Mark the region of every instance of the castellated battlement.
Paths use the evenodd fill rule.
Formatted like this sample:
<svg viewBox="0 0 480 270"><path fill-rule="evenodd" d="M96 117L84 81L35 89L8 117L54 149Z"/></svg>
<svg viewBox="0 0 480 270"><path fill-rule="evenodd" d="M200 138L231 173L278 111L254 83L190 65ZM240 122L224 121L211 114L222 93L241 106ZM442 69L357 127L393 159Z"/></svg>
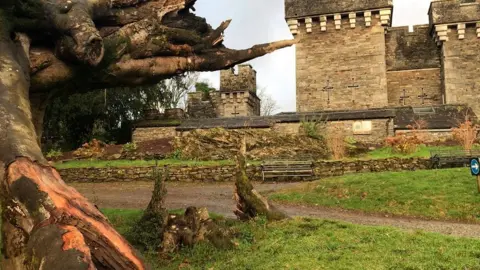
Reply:
<svg viewBox="0 0 480 270"><path fill-rule="evenodd" d="M431 4L429 12L430 19L431 25L436 25L456 23L480 22L480 0L434 0Z"/></svg>
<svg viewBox="0 0 480 270"><path fill-rule="evenodd" d="M319 15L347 14L351 12L374 10L380 10L384 9L389 10L393 9L393 4L392 0L363 0L359 1L319 0L285 0L285 11L287 19L295 19L309 17L315 17Z"/></svg>
<svg viewBox="0 0 480 270"><path fill-rule="evenodd" d="M288 19L287 22L290 30L293 35L296 35L302 32L309 34L315 31L328 32L345 29L365 28L369 28L377 25L386 27L391 26L392 13L392 9L384 9L380 10L371 10L355 12L341 13L332 14L309 17L292 19Z"/></svg>
<svg viewBox="0 0 480 270"><path fill-rule="evenodd" d="M438 46L440 46L445 42L451 40L452 38L462 40L468 37L472 37L480 38L480 0L438 0L431 3L429 12L431 29L432 29L432 34Z"/></svg>
<svg viewBox="0 0 480 270"><path fill-rule="evenodd" d="M288 25L292 34L296 35L300 32L312 33L318 25L319 31L326 32L330 30L353 29L359 27L369 27L377 25L387 26L391 26L393 8L392 1L386 0L348 1L343 1L325 0L321 1L303 0L294 1L286 0L286 17Z"/></svg>
<svg viewBox="0 0 480 270"><path fill-rule="evenodd" d="M221 71L220 90L221 92L225 92L246 91L256 93L256 72L251 65L240 65L239 64L237 74L234 69L223 70Z"/></svg>

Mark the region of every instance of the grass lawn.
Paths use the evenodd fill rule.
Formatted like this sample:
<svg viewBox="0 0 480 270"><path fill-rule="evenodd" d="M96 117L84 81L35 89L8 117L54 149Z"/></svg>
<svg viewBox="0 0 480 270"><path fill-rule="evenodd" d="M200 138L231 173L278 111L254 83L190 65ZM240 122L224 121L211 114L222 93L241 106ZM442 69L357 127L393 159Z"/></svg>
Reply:
<svg viewBox="0 0 480 270"><path fill-rule="evenodd" d="M373 213L385 213L403 216L422 217L432 219L480 222L480 194L478 194L475 178L471 176L467 168L456 169L420 171L355 174L321 180L303 185L297 189L281 191L269 196L273 200L319 206L357 210Z"/></svg>
<svg viewBox="0 0 480 270"><path fill-rule="evenodd" d="M145 161L147 160L115 160L111 161L95 160L79 160L77 161L69 161L69 162L54 164L57 169L85 168L93 168L116 167L131 167L152 166L156 165L154 160ZM161 166L169 165L170 166L215 166L230 165L234 165L234 162L229 160L217 161L190 161L171 159L166 159L162 160L158 160L158 165Z"/></svg>
<svg viewBox="0 0 480 270"><path fill-rule="evenodd" d="M230 224L239 232L237 240L238 246L235 250L218 250L208 244L201 244L191 249L186 249L171 255L171 259L162 259L156 254L146 254L147 259L155 269L297 269L480 269L480 240L456 238L429 233L414 232L410 233L390 228L360 226L337 222L312 219L295 219L283 222L267 224L262 220L256 222L242 223L231 220ZM106 210L105 212L112 222L121 233L125 233L128 229L140 216L141 211L121 210Z"/></svg>
<svg viewBox="0 0 480 270"><path fill-rule="evenodd" d="M419 157L430 158L430 151L459 150L464 149L460 146L427 146L423 145L419 146L418 150L414 153L407 155L392 153L391 147L386 147L374 150L369 152L365 154L360 157L362 159L383 159L395 157L400 158L406 158Z"/></svg>

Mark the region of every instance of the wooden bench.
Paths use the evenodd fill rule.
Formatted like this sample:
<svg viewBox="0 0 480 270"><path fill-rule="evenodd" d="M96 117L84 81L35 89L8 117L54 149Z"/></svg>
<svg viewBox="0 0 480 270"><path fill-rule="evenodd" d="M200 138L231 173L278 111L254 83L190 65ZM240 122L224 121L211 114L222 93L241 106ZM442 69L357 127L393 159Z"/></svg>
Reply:
<svg viewBox="0 0 480 270"><path fill-rule="evenodd" d="M262 177L264 182L265 179L286 177L310 177L314 176L314 167L312 161L301 161L279 160L274 160L270 161L264 161L262 165Z"/></svg>
<svg viewBox="0 0 480 270"><path fill-rule="evenodd" d="M448 151L430 151L430 157L432 168L438 169L444 167L461 167L469 165L472 158L476 158L480 157L480 150L452 150Z"/></svg>

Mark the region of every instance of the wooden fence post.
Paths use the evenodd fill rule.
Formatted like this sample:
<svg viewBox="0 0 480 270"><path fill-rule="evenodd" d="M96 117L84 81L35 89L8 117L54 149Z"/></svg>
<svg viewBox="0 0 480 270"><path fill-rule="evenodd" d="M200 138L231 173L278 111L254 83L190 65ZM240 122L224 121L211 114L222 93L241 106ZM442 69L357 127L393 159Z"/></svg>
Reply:
<svg viewBox="0 0 480 270"><path fill-rule="evenodd" d="M477 175L477 183L478 191L480 194L480 175Z"/></svg>

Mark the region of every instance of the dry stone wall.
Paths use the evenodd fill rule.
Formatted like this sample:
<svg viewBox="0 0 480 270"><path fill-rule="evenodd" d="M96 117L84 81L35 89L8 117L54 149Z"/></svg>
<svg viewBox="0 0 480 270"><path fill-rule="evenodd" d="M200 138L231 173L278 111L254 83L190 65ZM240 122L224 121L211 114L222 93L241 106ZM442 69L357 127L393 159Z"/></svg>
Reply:
<svg viewBox="0 0 480 270"><path fill-rule="evenodd" d="M344 161L323 161L314 163L315 179L319 179L323 177L341 176L346 174L375 172L394 171L422 170L430 168L430 161L426 159L411 158L413 159L396 159ZM63 169L59 170L60 175L67 182L91 183L108 182L122 182L153 181L152 177L153 167L131 167L127 168L95 168ZM183 167L169 167L170 181L177 182L235 182L235 166L232 165L228 166ZM254 181L261 181L261 166L249 166L247 170L247 174L250 179Z"/></svg>

